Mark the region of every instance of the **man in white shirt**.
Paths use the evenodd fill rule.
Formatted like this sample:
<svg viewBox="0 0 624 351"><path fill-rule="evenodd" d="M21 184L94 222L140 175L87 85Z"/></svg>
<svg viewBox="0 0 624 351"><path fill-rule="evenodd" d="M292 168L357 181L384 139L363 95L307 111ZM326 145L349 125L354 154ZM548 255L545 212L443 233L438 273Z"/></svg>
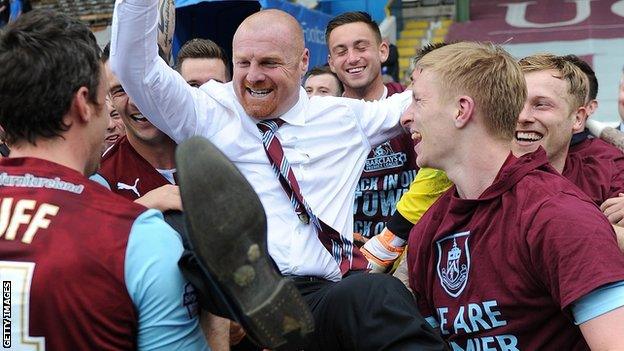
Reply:
<svg viewBox="0 0 624 351"><path fill-rule="evenodd" d="M308 66L309 54L304 45L302 29L292 16L277 10L262 11L247 18L238 29L233 38L233 82L225 84L211 81L197 89L191 87L158 56L156 41L157 0L124 0L117 2L113 18L111 53L111 66L127 92L150 121L178 143L195 135L207 137L232 160L256 191L267 213L268 251L282 275L290 276L312 309L316 328L307 348L316 350L443 349L443 345L418 314L412 297L399 281L388 276L350 273L367 270L367 262L352 242L352 208L355 187L369 150L374 146L402 132L398 119L411 102L411 93L398 94L379 102L337 98L315 99L312 104L299 83ZM292 201L280 181L268 156L258 124L262 121L282 125L274 133L291 168L288 177L294 174L303 201ZM336 232L333 237L316 229L331 227ZM297 203L305 207L305 212L295 212ZM267 142L272 143L274 137L263 132ZM355 288L362 292L356 296L351 293Z"/></svg>

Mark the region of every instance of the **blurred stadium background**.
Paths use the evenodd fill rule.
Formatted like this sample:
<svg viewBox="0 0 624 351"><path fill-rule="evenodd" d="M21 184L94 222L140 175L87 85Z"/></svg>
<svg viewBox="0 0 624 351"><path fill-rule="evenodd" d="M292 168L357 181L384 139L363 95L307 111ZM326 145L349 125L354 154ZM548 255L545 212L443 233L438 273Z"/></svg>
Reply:
<svg viewBox="0 0 624 351"><path fill-rule="evenodd" d="M281 8L298 18L305 30L307 45L312 52L311 65L325 63L327 53L324 38L324 29L328 20L335 15L346 11L361 10L369 12L380 25L383 36L398 48L399 79L405 83L411 68L411 59L419 48L430 42L468 40L490 41L502 44L517 58L539 52L551 52L557 54L576 54L590 63L596 71L600 86L598 98L600 106L595 115L596 120L613 122L618 120L617 101L618 86L624 63L624 0L511 0L505 1L483 0L273 0L246 1L176 0L176 28L174 51L185 41L193 37L209 37L231 52L231 36L242 19L261 8ZM109 39L114 0L29 0L33 8L49 8L61 11L81 19L90 25L103 46ZM4 3L10 3L14 13L17 7L26 9L30 6L26 0L0 0Z"/></svg>

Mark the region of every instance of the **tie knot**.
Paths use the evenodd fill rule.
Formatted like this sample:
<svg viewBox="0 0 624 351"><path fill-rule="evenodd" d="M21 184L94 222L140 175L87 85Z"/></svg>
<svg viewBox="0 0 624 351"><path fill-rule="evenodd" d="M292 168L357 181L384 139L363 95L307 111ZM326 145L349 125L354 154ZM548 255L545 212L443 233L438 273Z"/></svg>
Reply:
<svg viewBox="0 0 624 351"><path fill-rule="evenodd" d="M278 118L273 119L260 121L257 125L258 127L262 133L266 133L268 131L272 131L270 132L275 133L279 127L285 123L286 122L279 118Z"/></svg>

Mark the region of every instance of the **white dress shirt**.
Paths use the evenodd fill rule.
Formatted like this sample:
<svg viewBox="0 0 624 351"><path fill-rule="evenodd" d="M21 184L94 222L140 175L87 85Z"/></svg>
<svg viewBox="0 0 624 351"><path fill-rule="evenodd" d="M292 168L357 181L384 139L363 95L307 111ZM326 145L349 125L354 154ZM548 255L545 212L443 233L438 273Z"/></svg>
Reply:
<svg viewBox="0 0 624 351"><path fill-rule="evenodd" d="M208 138L230 158L256 191L265 209L268 225L268 251L283 274L316 276L335 281L342 279L338 265L319 240L314 225L301 223L276 176L266 155L255 119L247 115L234 94L232 83L221 84L213 80L198 89L189 86L179 74L170 68L159 58L157 50L157 0L117 0L113 18L110 62L113 70L142 113L156 126L179 143L192 136L199 135ZM313 213L352 242L354 192L368 153L371 148L401 133L400 116L411 102L411 93L396 94L385 100L374 102L343 98L325 97L308 98L304 89L300 88L298 103L280 117L286 122L276 134L281 143L305 198ZM236 211L236 204L231 204L232 210Z"/></svg>

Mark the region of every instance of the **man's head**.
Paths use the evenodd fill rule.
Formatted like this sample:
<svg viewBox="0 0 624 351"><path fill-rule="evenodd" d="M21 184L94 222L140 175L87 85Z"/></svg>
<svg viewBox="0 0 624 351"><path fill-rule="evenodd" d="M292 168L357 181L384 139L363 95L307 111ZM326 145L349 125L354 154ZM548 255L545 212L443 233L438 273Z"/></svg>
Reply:
<svg viewBox="0 0 624 351"><path fill-rule="evenodd" d="M522 108L526 95L525 80L517 63L502 47L491 44L468 42L460 42L436 49L423 56L416 64L413 74L413 90L414 100L410 109L413 113L404 114L413 118L401 121L412 132L414 140L419 141L416 147L418 165L445 169L445 161L456 152L475 152L475 150L466 150L467 146L460 140L484 136L493 141L508 144L513 137L518 114Z"/></svg>
<svg viewBox="0 0 624 351"><path fill-rule="evenodd" d="M569 55L562 56L562 58L574 64L586 75L588 86L587 94L585 100L584 104L586 109L588 118L594 113L598 106L597 96L599 85L594 71L588 63L581 59L575 55L571 54Z"/></svg>
<svg viewBox="0 0 624 351"><path fill-rule="evenodd" d="M121 117L125 128L126 135L131 142L136 143L141 143L145 145L157 145L166 140L168 136L154 126L139 110L132 100L125 91L120 82L111 69L108 61L110 53L110 42L104 49L102 56L102 60L105 64L105 68L108 79L108 92L111 98L113 106Z"/></svg>
<svg viewBox="0 0 624 351"><path fill-rule="evenodd" d="M239 101L248 115L258 119L269 119L279 117L293 107L298 102L302 75L307 71L309 59L309 53L304 44L304 38L302 28L294 17L280 10L265 10L254 14L245 19L238 28L233 39L233 84L235 93Z"/></svg>
<svg viewBox="0 0 624 351"><path fill-rule="evenodd" d="M328 61L332 71L336 73L345 86L346 96L352 97L365 98L368 92L383 88L383 81L381 73L381 64L387 60L389 51L388 44L382 40L379 28L366 12L347 12L334 18L328 23L325 36L329 52Z"/></svg>
<svg viewBox="0 0 624 351"><path fill-rule="evenodd" d="M56 140L60 143L65 141L67 133L84 133L80 139L85 141L83 147L75 153L85 164L85 174L93 172L98 168L102 143L108 120L105 102L106 82L100 59L100 50L93 35L87 26L78 20L56 12L36 10L23 15L0 32L0 117L0 123L5 129L7 142L15 149L29 146L36 147L38 143Z"/></svg>
<svg viewBox="0 0 624 351"><path fill-rule="evenodd" d="M309 97L314 96L334 96L338 97L342 95L344 87L336 75L331 70L328 66L317 66L310 70L305 76L304 87Z"/></svg>
<svg viewBox="0 0 624 351"><path fill-rule="evenodd" d="M217 44L210 40L206 39L192 39L183 45L178 53L176 61L176 67L178 71L182 76L191 86L198 87L210 80L215 80L222 83L230 81L230 75L226 57L224 52Z"/></svg>
<svg viewBox="0 0 624 351"><path fill-rule="evenodd" d="M107 107L109 116L109 123L106 131L105 138L105 142L104 147L106 149L113 145L119 138L125 135L125 127L120 115L115 108L112 102L112 99L108 93L106 100Z"/></svg>
<svg viewBox="0 0 624 351"><path fill-rule="evenodd" d="M545 149L552 165L561 172L564 166L570 141L573 134L582 131L586 117L585 104L588 89L587 77L578 67L562 57L549 54L539 54L523 58L519 62L526 79L528 95L518 121L513 145L514 153L519 155L535 151L540 145Z"/></svg>

